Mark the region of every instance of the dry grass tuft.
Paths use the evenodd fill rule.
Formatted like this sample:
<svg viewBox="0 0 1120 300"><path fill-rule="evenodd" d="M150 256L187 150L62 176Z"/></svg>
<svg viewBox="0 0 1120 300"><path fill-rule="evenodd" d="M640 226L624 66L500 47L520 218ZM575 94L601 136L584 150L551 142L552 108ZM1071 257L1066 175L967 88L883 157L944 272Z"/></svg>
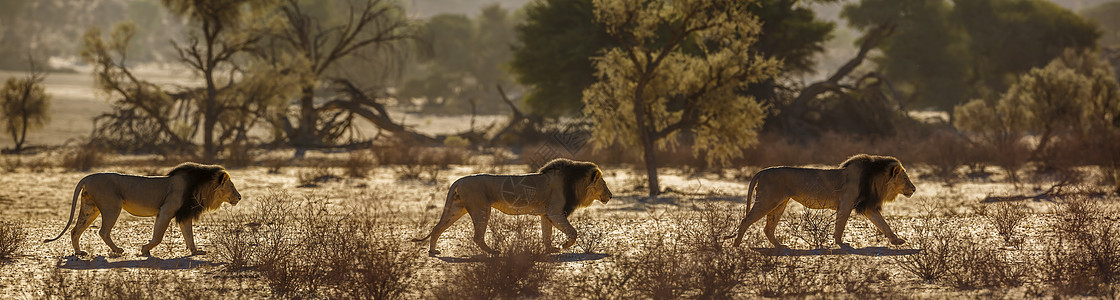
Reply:
<svg viewBox="0 0 1120 300"><path fill-rule="evenodd" d="M348 157L344 166L345 175L352 178L366 178L371 172L375 164L372 154L368 151L352 151L348 153Z"/></svg>
<svg viewBox="0 0 1120 300"><path fill-rule="evenodd" d="M433 290L434 297L438 299L516 299L541 297L546 287L555 276L556 270L552 264L540 261L548 254L543 252L543 242L539 239L540 225L535 217L496 215L491 216L489 227L491 235L491 246L502 253L498 256L483 258L481 262L465 263L450 271L449 278ZM563 240L562 233L558 239ZM554 240L558 237L554 232Z"/></svg>
<svg viewBox="0 0 1120 300"><path fill-rule="evenodd" d="M791 235L801 240L809 245L812 249L824 249L830 247L833 239L832 235L835 228L835 224L836 213L834 210L804 208L801 213L795 214L791 221Z"/></svg>
<svg viewBox="0 0 1120 300"><path fill-rule="evenodd" d="M956 242L959 238L960 234L958 227L952 225L944 218L936 217L930 213L922 219L911 225L914 233L909 242L920 251L914 254L896 257L895 262L901 269L923 281L930 282L941 280L949 271L956 248Z"/></svg>
<svg viewBox="0 0 1120 300"><path fill-rule="evenodd" d="M69 153L64 155L61 162L61 166L66 169L74 171L88 171L103 164L105 159L103 153L106 151L102 148L89 145L79 147L75 150Z"/></svg>
<svg viewBox="0 0 1120 300"><path fill-rule="evenodd" d="M5 260L14 258L19 252L20 248L24 246L27 240L27 235L22 226L19 225L13 222L4 221L0 221L0 260Z"/></svg>
<svg viewBox="0 0 1120 300"><path fill-rule="evenodd" d="M1044 247L1039 272L1043 281L1057 288L1060 293L1082 295L1107 295L1113 293L1112 289L1120 279L1120 225L1108 218L1117 214L1113 211L1104 207L1089 197L1075 195L1064 199L1056 205L1055 210L1058 220L1050 226L1056 234Z"/></svg>
<svg viewBox="0 0 1120 300"><path fill-rule="evenodd" d="M213 238L216 256L232 271L250 270L259 272L275 298L350 298L397 299L408 298L408 293L416 291L416 276L420 267L421 256L398 238L402 231L393 228L394 218L375 211L356 211L346 215L331 214L326 198L309 197L299 200L284 192L273 192L261 198L255 212L227 218L224 233Z"/></svg>
<svg viewBox="0 0 1120 300"><path fill-rule="evenodd" d="M997 229L997 233L1001 236L1006 244L1012 244L1014 236L1015 229L1029 217L1030 213L1030 208L1020 202L1005 201L987 206L981 206L982 210L980 212L983 217Z"/></svg>
<svg viewBox="0 0 1120 300"><path fill-rule="evenodd" d="M374 154L379 164L394 166L399 179L406 180L419 180L431 182L437 182L441 177L441 172L446 169L452 164L461 164L467 161L467 149L456 147L425 147L403 142L397 142L385 148L375 150Z"/></svg>
<svg viewBox="0 0 1120 300"><path fill-rule="evenodd" d="M330 166L324 163L319 163L314 166L300 170L297 175L298 187L318 187L323 183L342 179L332 169Z"/></svg>

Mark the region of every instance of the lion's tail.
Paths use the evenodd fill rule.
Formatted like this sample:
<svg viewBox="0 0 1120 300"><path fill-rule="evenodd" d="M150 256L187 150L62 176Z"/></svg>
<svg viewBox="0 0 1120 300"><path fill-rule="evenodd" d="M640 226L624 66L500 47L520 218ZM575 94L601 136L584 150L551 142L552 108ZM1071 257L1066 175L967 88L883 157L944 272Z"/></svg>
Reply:
<svg viewBox="0 0 1120 300"><path fill-rule="evenodd" d="M447 210L449 206L457 195L457 189L458 181L454 182L449 189L448 194L445 201L444 210ZM420 238L415 238L411 240L414 242L421 242L426 240L432 236L435 232L435 228L425 236ZM441 216L439 221L437 221L437 228L442 221L445 214L441 212Z"/></svg>
<svg viewBox="0 0 1120 300"><path fill-rule="evenodd" d="M87 180L91 177L88 176L79 181L79 182L76 186L74 191L70 213L67 224L59 235L54 238L44 240L43 243L54 241L62 237L72 224L73 219L75 211L77 200L81 191L83 190Z"/></svg>
<svg viewBox="0 0 1120 300"><path fill-rule="evenodd" d="M748 193L745 200L748 207L747 211L749 216L750 209L753 205L753 196L758 179L762 174L764 170L760 171L753 176L748 186ZM745 216L743 220L735 234L728 235L724 237L725 240L734 238L738 239L742 237L746 229L744 228L749 224L746 224L747 220Z"/></svg>

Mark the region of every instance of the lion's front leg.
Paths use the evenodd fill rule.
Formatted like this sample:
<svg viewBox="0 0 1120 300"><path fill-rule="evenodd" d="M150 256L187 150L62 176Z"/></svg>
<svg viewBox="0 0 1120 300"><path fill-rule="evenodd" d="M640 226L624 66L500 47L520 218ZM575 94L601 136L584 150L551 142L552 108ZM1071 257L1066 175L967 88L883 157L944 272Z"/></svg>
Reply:
<svg viewBox="0 0 1120 300"><path fill-rule="evenodd" d="M836 217L834 235L834 243L841 248L850 248L851 246L843 241L843 236L847 222L850 217L853 206L851 202L847 202L841 201L841 202L837 210Z"/></svg>
<svg viewBox="0 0 1120 300"><path fill-rule="evenodd" d="M192 230L193 226L193 220L187 219L179 223L180 228L183 234L184 239L187 246L193 255L203 255L207 253L207 252L200 249L196 246L194 239Z"/></svg>
<svg viewBox="0 0 1120 300"><path fill-rule="evenodd" d="M884 219L879 211L872 210L865 213L865 215L878 229L882 233L889 239L891 244L896 245L901 245L905 243L905 240L897 237L893 232L890 227Z"/></svg>
<svg viewBox="0 0 1120 300"><path fill-rule="evenodd" d="M559 248L554 247L552 243L552 230L553 226L551 222L547 216L542 215L541 219L542 239L546 253L557 252L559 251Z"/></svg>
<svg viewBox="0 0 1120 300"><path fill-rule="evenodd" d="M174 216L174 211L166 208L161 208L156 220L153 232L153 237L150 242L142 247L141 252L143 256L150 256L150 250L162 242L162 240L171 221Z"/></svg>
<svg viewBox="0 0 1120 300"><path fill-rule="evenodd" d="M566 249L570 247L575 244L577 236L577 232L575 228L570 224L566 217L559 215L549 215L548 220L556 227L567 236L567 238L562 247L562 248Z"/></svg>

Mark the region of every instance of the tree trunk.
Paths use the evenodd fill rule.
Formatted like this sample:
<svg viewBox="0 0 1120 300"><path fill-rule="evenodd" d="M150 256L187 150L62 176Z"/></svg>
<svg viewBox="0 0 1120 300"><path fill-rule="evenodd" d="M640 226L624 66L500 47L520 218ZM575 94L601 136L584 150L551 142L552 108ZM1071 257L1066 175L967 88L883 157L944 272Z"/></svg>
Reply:
<svg viewBox="0 0 1120 300"><path fill-rule="evenodd" d="M19 154L22 150L23 145L26 139L28 126L30 117L27 112L27 98L25 97L22 102L21 107L21 115L22 123L21 132L19 136L18 140L15 145L15 152ZM30 86L27 88L30 89Z"/></svg>
<svg viewBox="0 0 1120 300"><path fill-rule="evenodd" d="M653 124L647 119L651 117L647 115L646 107L642 101L643 94L646 81L643 80L638 83L632 102L633 109L643 149L644 160L646 167L648 181L649 199L655 199L660 192L657 174L657 167L655 155L655 138L654 133L656 130Z"/></svg>
<svg viewBox="0 0 1120 300"><path fill-rule="evenodd" d="M654 150L655 152L655 144L651 135L647 132L643 132L643 138L642 138L644 153L644 160L646 167L649 191L649 199L652 200L656 198L660 191L656 160Z"/></svg>
<svg viewBox="0 0 1120 300"><path fill-rule="evenodd" d="M313 146L316 138L317 112L314 103L314 87L304 87L302 90L302 95L300 99L300 117L296 131L296 135L292 138L291 143L296 147L295 158L302 158L309 147Z"/></svg>
<svg viewBox="0 0 1120 300"><path fill-rule="evenodd" d="M213 131L218 118L217 113L216 104L217 90L213 81L212 73L208 71L206 77L207 85L207 96L204 100L203 111L204 115L203 124L203 155L202 160L207 163L212 163L216 155L216 151L213 139Z"/></svg>

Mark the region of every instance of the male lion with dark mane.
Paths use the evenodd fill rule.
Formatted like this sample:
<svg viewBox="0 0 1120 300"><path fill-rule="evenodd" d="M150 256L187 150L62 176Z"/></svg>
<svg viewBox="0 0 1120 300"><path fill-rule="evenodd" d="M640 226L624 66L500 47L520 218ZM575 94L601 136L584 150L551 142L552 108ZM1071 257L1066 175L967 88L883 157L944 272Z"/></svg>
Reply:
<svg viewBox="0 0 1120 300"><path fill-rule="evenodd" d="M834 240L839 247L851 247L841 240L846 224L853 209L866 217L895 245L905 244L904 240L896 236L881 215L882 203L894 200L900 194L909 197L917 190L899 160L893 157L860 154L851 157L835 169L825 169L786 167L771 167L758 172L752 179L748 187L747 202L751 203L752 193L757 195L753 205L740 225L736 234L724 238L735 238L733 246L739 246L748 227L765 216L766 220L764 231L767 238L777 248L787 248L775 238L774 232L790 198L811 209L836 209Z"/></svg>
<svg viewBox="0 0 1120 300"><path fill-rule="evenodd" d="M487 245L484 239L492 207L508 215L537 215L541 217L542 238L546 251L556 251L551 238L552 228L556 227L568 237L562 248L568 248L576 242L577 232L566 218L576 209L588 206L596 199L605 204L613 197L602 176L602 172L596 164L589 162L581 162L564 159L557 159L548 163L533 174L513 175L476 174L460 178L450 185L441 217L429 235L412 240L418 242L430 238L429 255L437 255L436 244L441 234L464 214L470 214L474 228L473 241L483 250L492 255L500 253Z"/></svg>
<svg viewBox="0 0 1120 300"><path fill-rule="evenodd" d="M43 242L58 240L73 222L75 208L80 195L81 205L76 224L70 237L76 255L85 255L79 244L80 237L100 213L102 224L98 234L117 256L125 252L112 241L110 233L122 209L134 215L144 217L157 216L151 241L141 248L142 255L150 257L150 250L161 242L173 217L181 228L187 246L193 256L207 253L196 246L192 231L192 224L203 212L219 208L224 201L234 206L241 200L241 196L231 181L228 173L222 166L184 163L176 167L165 176L142 176L113 173L98 173L89 175L80 180L75 188L67 224L58 236Z"/></svg>

